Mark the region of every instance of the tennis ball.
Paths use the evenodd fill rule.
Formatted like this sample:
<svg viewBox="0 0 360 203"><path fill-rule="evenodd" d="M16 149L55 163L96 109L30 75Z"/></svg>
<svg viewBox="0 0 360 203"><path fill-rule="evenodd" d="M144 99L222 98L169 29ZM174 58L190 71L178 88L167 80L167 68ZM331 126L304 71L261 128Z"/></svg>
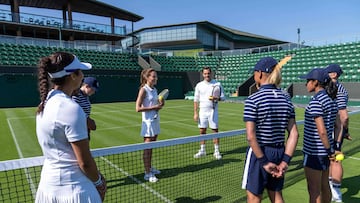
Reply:
<svg viewBox="0 0 360 203"><path fill-rule="evenodd" d="M163 97L161 96L158 97L159 100L163 100Z"/></svg>
<svg viewBox="0 0 360 203"><path fill-rule="evenodd" d="M337 154L335 157L335 160L338 161L342 161L344 158L344 154L343 153L339 153L341 154Z"/></svg>

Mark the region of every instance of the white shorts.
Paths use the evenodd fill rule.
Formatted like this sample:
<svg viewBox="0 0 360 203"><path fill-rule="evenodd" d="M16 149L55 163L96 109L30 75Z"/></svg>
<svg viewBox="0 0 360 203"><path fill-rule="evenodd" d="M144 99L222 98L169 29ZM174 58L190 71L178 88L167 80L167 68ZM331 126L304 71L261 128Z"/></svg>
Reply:
<svg viewBox="0 0 360 203"><path fill-rule="evenodd" d="M200 109L199 113L199 117L198 126L200 128L205 128L209 127L211 129L218 129L218 111L216 108L215 110L212 108L208 108L204 109Z"/></svg>
<svg viewBox="0 0 360 203"><path fill-rule="evenodd" d="M142 121L141 134L141 136L146 137L154 137L159 134L160 134L160 124L159 119L154 119L150 120Z"/></svg>

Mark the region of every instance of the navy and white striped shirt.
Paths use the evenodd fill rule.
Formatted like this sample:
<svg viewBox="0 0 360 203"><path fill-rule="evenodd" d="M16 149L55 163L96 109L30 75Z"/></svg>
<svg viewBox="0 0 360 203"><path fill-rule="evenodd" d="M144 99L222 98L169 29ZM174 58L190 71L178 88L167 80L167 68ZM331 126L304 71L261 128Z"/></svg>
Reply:
<svg viewBox="0 0 360 203"><path fill-rule="evenodd" d="M341 110L345 109L347 108L348 98L348 93L344 86L341 84L337 82L337 86L338 90L337 93L336 102L338 106L338 109Z"/></svg>
<svg viewBox="0 0 360 203"><path fill-rule="evenodd" d="M333 146L334 141L332 137L332 134L334 130L334 124L336 119L336 115L338 111L336 102L329 97L325 90L321 90L314 96L313 96L305 110L304 134L303 151L305 154L323 156L328 156L327 152L319 136L315 120L316 117L321 117L323 118L330 146Z"/></svg>
<svg viewBox="0 0 360 203"><path fill-rule="evenodd" d="M277 144L284 144L285 140L285 131L287 128L289 119L295 117L294 107L290 100L288 95L284 94L285 93L274 85L269 84L261 86L259 90L255 93L251 95L245 100L244 115L243 121L247 122L250 121L256 123L256 137L258 142L260 146L263 146Z"/></svg>
<svg viewBox="0 0 360 203"><path fill-rule="evenodd" d="M90 97L85 94L80 90L79 89L79 93L76 95L72 96L72 99L79 104L84 111L88 118L90 116L91 108L91 104L89 98Z"/></svg>

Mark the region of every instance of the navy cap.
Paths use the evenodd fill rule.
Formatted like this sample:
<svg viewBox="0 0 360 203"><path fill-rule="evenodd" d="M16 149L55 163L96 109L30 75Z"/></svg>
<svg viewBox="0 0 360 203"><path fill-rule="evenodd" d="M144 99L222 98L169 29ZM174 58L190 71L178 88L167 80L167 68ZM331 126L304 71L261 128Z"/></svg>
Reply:
<svg viewBox="0 0 360 203"><path fill-rule="evenodd" d="M326 67L327 72L329 73L336 72L338 77L340 77L340 76L343 72L340 66L341 65L335 64L330 64L330 65Z"/></svg>
<svg viewBox="0 0 360 203"><path fill-rule="evenodd" d="M97 91L99 87L99 82L95 79L97 78L91 77L85 77L83 83L87 84L88 85L96 91Z"/></svg>
<svg viewBox="0 0 360 203"><path fill-rule="evenodd" d="M278 62L274 58L270 57L263 57L265 58L261 58L256 64L254 68L254 71L260 71L270 73L274 70L273 69Z"/></svg>
<svg viewBox="0 0 360 203"><path fill-rule="evenodd" d="M302 79L313 80L318 80L320 82L324 83L328 81L330 79L327 70L323 68L313 68L308 74L298 77Z"/></svg>

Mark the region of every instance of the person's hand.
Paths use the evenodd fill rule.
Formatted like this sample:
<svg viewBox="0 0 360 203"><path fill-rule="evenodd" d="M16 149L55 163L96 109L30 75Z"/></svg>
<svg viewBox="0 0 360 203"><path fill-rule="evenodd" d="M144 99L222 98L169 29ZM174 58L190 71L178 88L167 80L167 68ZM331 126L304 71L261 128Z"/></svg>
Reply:
<svg viewBox="0 0 360 203"><path fill-rule="evenodd" d="M165 104L165 100L163 99L160 100L159 98L159 105L164 106Z"/></svg>
<svg viewBox="0 0 360 203"><path fill-rule="evenodd" d="M336 158L337 153L338 154L342 152L336 150L333 154L329 155L328 156L329 160L332 161L336 161L335 156Z"/></svg>
<svg viewBox="0 0 360 203"><path fill-rule="evenodd" d="M209 100L216 102L219 101L219 97L211 96L209 96Z"/></svg>
<svg viewBox="0 0 360 203"><path fill-rule="evenodd" d="M107 190L107 186L106 181L103 175L101 174L100 173L101 179L101 184L100 184L96 186L95 184L97 191L98 191L102 201L104 201L105 195Z"/></svg>
<svg viewBox="0 0 360 203"><path fill-rule="evenodd" d="M87 119L87 125L88 129L93 130L95 131L96 129L96 124L94 120L89 117Z"/></svg>
<svg viewBox="0 0 360 203"><path fill-rule="evenodd" d="M264 170L268 173L272 175L274 177L276 177L277 174L279 174L279 172L276 164L275 164L271 162L266 163L268 164L263 165Z"/></svg>
<svg viewBox="0 0 360 203"><path fill-rule="evenodd" d="M349 133L344 133L343 135L344 139L346 139L350 141L352 141L352 138Z"/></svg>
<svg viewBox="0 0 360 203"><path fill-rule="evenodd" d="M279 178L285 177L284 176L288 169L288 164L284 161L283 161L277 166L277 170L278 172L274 174L274 177Z"/></svg>
<svg viewBox="0 0 360 203"><path fill-rule="evenodd" d="M342 154L342 152L337 150L335 150L335 153L329 156L329 160L331 161L338 162L340 161L336 160L336 155L341 154Z"/></svg>

